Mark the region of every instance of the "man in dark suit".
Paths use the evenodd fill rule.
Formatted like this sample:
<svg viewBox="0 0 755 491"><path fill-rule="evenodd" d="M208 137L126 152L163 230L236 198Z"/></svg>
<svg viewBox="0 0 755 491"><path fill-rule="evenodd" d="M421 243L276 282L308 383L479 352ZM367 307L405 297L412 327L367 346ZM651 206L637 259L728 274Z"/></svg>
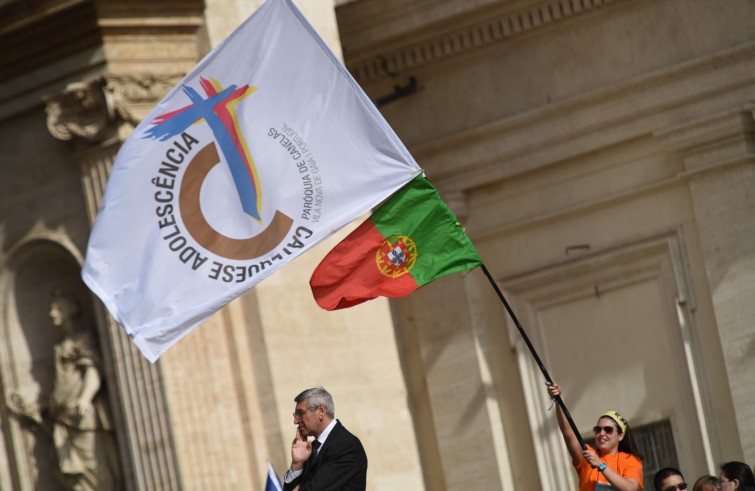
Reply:
<svg viewBox="0 0 755 491"><path fill-rule="evenodd" d="M297 432L292 444L291 454L292 458L291 465L284 477L284 491L362 491L366 490L367 456L359 439L348 431L334 416L334 405L331 395L322 387L305 390L295 398L294 422L297 426ZM308 441L309 435L315 438L312 442Z"/></svg>

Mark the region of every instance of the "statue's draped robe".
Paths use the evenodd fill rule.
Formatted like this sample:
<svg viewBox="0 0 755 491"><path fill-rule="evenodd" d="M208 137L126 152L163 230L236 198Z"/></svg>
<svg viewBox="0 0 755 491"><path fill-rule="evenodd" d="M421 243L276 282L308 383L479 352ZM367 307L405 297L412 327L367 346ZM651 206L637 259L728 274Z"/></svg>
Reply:
<svg viewBox="0 0 755 491"><path fill-rule="evenodd" d="M76 403L87 383L87 370L95 370L99 372L99 363L90 338L82 334L77 334L66 338L55 346L55 383L50 399L50 413L54 421L53 436L61 473L70 484L72 490L119 490L119 484L117 456L106 406L98 387L90 410L80 417L78 413Z"/></svg>

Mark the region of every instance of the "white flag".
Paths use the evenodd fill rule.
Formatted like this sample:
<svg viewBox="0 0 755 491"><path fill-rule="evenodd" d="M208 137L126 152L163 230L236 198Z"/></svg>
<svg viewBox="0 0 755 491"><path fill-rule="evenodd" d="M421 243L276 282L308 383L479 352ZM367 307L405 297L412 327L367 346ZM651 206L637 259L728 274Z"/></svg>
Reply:
<svg viewBox="0 0 755 491"><path fill-rule="evenodd" d="M152 361L204 319L290 261L382 201L420 172L419 167L379 112L290 0L269 0L201 62L144 119L118 153L91 236L82 273L84 281L96 293L146 357Z"/></svg>

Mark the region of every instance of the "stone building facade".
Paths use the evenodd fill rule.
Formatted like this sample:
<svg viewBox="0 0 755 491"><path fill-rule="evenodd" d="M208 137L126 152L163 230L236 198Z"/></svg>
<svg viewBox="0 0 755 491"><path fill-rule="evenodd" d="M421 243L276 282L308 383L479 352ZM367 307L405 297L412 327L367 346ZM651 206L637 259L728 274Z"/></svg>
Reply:
<svg viewBox="0 0 755 491"><path fill-rule="evenodd" d="M675 463L690 477L715 472L718 464L733 459L755 464L755 221L755 116L755 6L751 1L661 0L352 0L303 0L296 3L371 96L464 225L553 378L564 388L566 404L586 437L598 414L610 408L622 412L642 437L647 469ZM262 2L254 0L167 0L162 2L78 0L3 1L0 5L0 377L4 402L0 407L0 490L61 489L53 473L57 465L49 437L14 408L15 396L42 403L52 384L52 346L58 341L47 314L51 292L62 290L77 298L97 340L126 490L262 490L269 460L281 474L288 465L293 398L301 389L322 384L334 394L338 418L362 439L370 459L368 490L576 489L574 476L546 396L541 372L484 274L478 270L441 279L402 300L378 300L338 313L322 313L313 302L306 282L315 265L346 231L291 264L218 313L172 348L156 365L148 364L80 282L79 273L89 232L118 146L161 96Z"/></svg>
<svg viewBox="0 0 755 491"><path fill-rule="evenodd" d="M334 394L337 418L363 439L370 456L370 489L422 488L417 451L387 302L380 301L343 314L329 314L318 309L308 290L308 276L337 238L326 243L212 317L154 365L147 362L81 283L79 275L90 227L101 199L116 151L135 125L201 57L249 16L262 1L186 1L136 2L43 0L34 2L12 1L0 3L0 147L3 156L0 168L0 238L0 379L4 401L0 408L0 490L61 490L53 444L45 430L47 421L34 425L14 407L15 398L43 407L52 385L52 350L59 337L48 317L51 292L62 290L83 305L84 321L96 335L102 360L103 384L109 400L126 490L263 490L269 460L281 475L289 463L289 449L295 430L291 416L294 396L307 387L323 385ZM340 53L333 1L307 2L301 9L336 52Z"/></svg>
<svg viewBox="0 0 755 491"><path fill-rule="evenodd" d="M345 63L373 98L416 80L417 92L383 106L381 110L459 216L553 377L564 388L566 404L586 438L600 413L617 408L640 432L646 449L645 472L671 462L691 477L716 472L718 464L733 459L755 464L755 328L753 324L755 267L753 99L755 92L755 7L751 1L714 2L678 0L540 0L468 2L359 0L337 9ZM482 273L446 279L394 304L397 338L409 390L423 465L443 470L426 479L428 489L575 489L574 476L545 394L542 374Z"/></svg>

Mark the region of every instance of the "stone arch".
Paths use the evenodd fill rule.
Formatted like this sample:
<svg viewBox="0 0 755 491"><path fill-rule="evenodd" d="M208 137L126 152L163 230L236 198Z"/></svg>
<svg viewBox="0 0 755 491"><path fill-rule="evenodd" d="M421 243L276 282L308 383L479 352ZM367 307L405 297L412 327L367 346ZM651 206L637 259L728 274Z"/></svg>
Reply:
<svg viewBox="0 0 755 491"><path fill-rule="evenodd" d="M3 444L0 454L8 467L0 470L0 489L35 489L41 491L62 489L56 476L57 462L51 437L44 425L35 425L27 418L20 417L11 410L13 394L19 394L24 401L35 405L41 403L52 388L54 376L53 350L61 335L49 319L49 307L53 292L59 291L74 299L81 308L81 324L87 327L100 347L104 340L97 327L93 299L80 276L82 256L66 236L52 233L28 237L10 250L7 260L0 269L0 337L3 341L0 351L0 380L4 397L2 414Z"/></svg>

